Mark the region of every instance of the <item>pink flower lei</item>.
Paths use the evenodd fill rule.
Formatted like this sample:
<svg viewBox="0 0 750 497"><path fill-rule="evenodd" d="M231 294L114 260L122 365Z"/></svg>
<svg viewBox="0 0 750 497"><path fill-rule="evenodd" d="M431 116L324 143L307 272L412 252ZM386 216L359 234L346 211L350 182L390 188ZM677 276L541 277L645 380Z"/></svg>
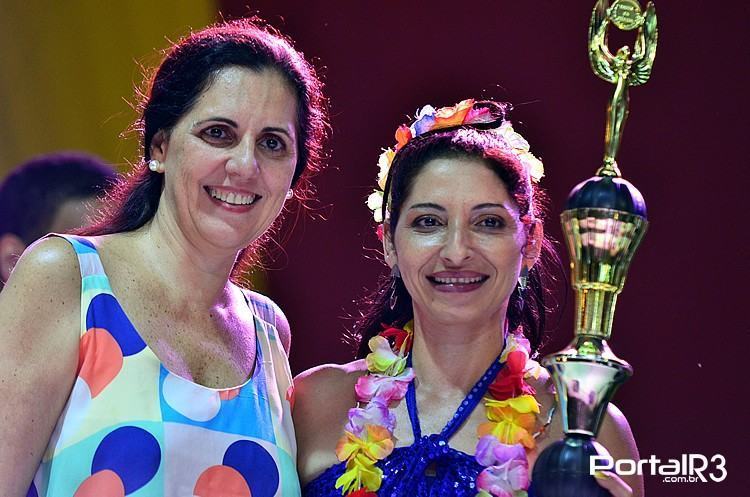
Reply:
<svg viewBox="0 0 750 497"><path fill-rule="evenodd" d="M368 373L358 379L354 389L359 405L349 410L345 433L336 446L336 454L339 460L345 463L345 471L336 481L335 488L341 488L342 494L351 497L376 497L382 481L383 473L375 464L390 455L395 446L393 434L396 424L395 415L390 409L395 402L403 399L414 376L413 368L407 367L407 357L410 352L413 339L413 330L410 322L402 329L387 327L378 335L370 339L368 345L371 351L366 358ZM478 427L478 441L475 458L478 463L485 467L477 477L477 497L526 497L530 480L527 452L535 447L534 428L540 411L534 388L525 381L528 377L538 377L541 372L539 364L529 358L530 346L520 327L514 332L508 333L505 347L499 360L506 363L490 386L484 401L488 421Z"/></svg>

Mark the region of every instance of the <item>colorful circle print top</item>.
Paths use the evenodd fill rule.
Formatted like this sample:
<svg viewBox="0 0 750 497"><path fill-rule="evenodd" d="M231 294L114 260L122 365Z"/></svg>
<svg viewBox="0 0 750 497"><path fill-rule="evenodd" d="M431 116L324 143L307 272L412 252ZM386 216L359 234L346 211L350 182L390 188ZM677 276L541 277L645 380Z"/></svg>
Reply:
<svg viewBox="0 0 750 497"><path fill-rule="evenodd" d="M254 315L257 349L255 369L251 378L237 388L217 389L204 387L169 372L139 335L114 296L95 247L87 238L65 236L77 253L82 277L81 304L81 337L77 375L72 391L51 438L28 495L55 497L283 497L300 495L295 463L296 446L287 391L292 382L286 355L276 333L274 304L265 297L247 291L246 299Z"/></svg>

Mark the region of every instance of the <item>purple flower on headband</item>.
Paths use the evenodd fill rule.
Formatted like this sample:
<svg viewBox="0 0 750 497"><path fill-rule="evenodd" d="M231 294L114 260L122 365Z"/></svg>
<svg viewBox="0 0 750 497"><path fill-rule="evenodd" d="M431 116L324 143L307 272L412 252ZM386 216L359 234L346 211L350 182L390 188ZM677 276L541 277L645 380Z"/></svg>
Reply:
<svg viewBox="0 0 750 497"><path fill-rule="evenodd" d="M435 122L435 110L432 106L428 105L418 111L415 121L411 127L413 138L431 130Z"/></svg>

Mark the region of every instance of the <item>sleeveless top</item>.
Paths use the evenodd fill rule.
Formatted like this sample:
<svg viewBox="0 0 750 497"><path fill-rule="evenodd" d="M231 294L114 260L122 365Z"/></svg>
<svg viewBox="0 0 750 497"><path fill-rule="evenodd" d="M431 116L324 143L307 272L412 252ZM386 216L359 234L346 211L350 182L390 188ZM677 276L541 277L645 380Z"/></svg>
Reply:
<svg viewBox="0 0 750 497"><path fill-rule="evenodd" d="M477 493L475 481L480 472L485 468L470 455L450 447L449 440L463 424L479 403L504 364L495 360L473 387L459 406L451 419L439 434L422 435L417 407L414 381L410 382L405 398L414 438L413 445L394 448L391 454L375 464L384 471L381 486L377 493L378 497L402 497L406 496L421 497L475 497ZM304 487L302 491L303 497L341 497L341 490L335 488L335 481L345 472L345 461L328 468ZM411 367L411 353L406 364ZM534 497L530 487L528 497Z"/></svg>
<svg viewBox="0 0 750 497"><path fill-rule="evenodd" d="M77 254L81 272L81 334L77 374L71 393L50 440L27 496L70 497L185 497L283 497L300 495L296 466L296 444L287 394L291 379L287 357L277 336L273 303L265 297L247 291L245 296L254 318L257 351L253 376L239 387L223 389L205 387L171 373L142 339L113 294L96 249L87 238L64 235Z"/></svg>

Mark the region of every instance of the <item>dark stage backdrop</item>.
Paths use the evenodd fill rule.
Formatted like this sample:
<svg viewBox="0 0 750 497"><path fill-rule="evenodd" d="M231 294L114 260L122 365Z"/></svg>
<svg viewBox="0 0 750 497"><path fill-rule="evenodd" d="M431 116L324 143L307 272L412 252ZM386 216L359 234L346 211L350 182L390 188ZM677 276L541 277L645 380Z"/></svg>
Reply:
<svg viewBox="0 0 750 497"><path fill-rule="evenodd" d="M269 271L271 293L289 316L293 331L292 366L295 373L325 362L343 362L351 359L351 349L341 341L357 309L353 303L384 272L369 210L363 205L377 174L376 160L381 147L392 146L394 129L422 104L448 105L470 96L508 100L516 106L512 116L545 164L552 210L546 229L560 240L559 215L570 187L594 173L602 157L605 107L613 87L592 75L586 53L587 26L594 1L326 2L273 0L252 2L224 0L222 13L229 18L256 12L293 37L323 71L332 105L333 135L329 170L318 177L318 208L299 219ZM748 476L740 443L747 444L748 412L744 362L747 356L747 285L748 175L746 171L748 62L747 52L748 4L691 0L658 0L659 47L651 81L631 90L631 110L619 159L624 176L640 188L648 203L650 228L634 262L616 313L612 345L616 353L633 364L635 375L614 398L630 420L643 457L672 458L684 453L721 454L727 458L728 479L723 483L662 483L658 477L646 478L649 496L690 496L747 495ZM557 350L572 337L572 304L569 300L545 352Z"/></svg>

